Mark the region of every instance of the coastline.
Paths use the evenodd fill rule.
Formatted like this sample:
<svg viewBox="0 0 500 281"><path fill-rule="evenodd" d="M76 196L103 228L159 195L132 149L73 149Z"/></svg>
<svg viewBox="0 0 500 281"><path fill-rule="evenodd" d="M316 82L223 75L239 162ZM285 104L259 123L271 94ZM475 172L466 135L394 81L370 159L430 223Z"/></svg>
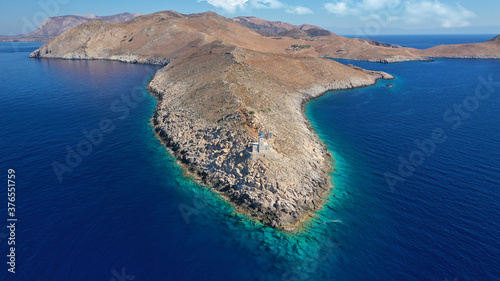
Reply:
<svg viewBox="0 0 500 281"><path fill-rule="evenodd" d="M101 57L77 57L79 56L71 57L67 57L63 56L59 57L45 57L41 55L39 49L38 49L30 54L29 58L36 59L49 59L72 60L97 60L114 61L123 63L134 64L138 64L158 66L165 66L174 61L173 59L157 58L139 58L136 56L123 56Z"/></svg>

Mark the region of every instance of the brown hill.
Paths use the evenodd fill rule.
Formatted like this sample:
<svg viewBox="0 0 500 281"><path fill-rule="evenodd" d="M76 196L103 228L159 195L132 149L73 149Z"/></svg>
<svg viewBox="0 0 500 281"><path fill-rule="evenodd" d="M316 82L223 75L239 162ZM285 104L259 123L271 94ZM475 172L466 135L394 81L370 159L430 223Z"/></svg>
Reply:
<svg viewBox="0 0 500 281"><path fill-rule="evenodd" d="M191 15L185 15L172 11L166 11L138 17L131 21L117 24L111 24L100 21L94 21L83 24L57 37L50 41L40 49L40 56L47 57L59 57L73 59L107 59L145 63L149 62L151 58L169 61L187 54L212 41L221 40L229 44L257 50L278 50L283 54L290 43L282 42L263 37L257 33L231 20L211 12Z"/></svg>
<svg viewBox="0 0 500 281"><path fill-rule="evenodd" d="M455 45L442 45L423 50L415 52L423 56L432 57L459 58L470 58L493 59L500 59L500 36L496 36L496 37L486 42L482 43L461 44Z"/></svg>
<svg viewBox="0 0 500 281"><path fill-rule="evenodd" d="M72 59L109 59L129 62L150 63L155 61L161 64L185 55L208 43L218 40L251 50L281 54L298 54L302 55L377 61L397 61L420 60L425 58L415 54L414 49L388 47L381 44L377 45L367 40L346 38L332 34L325 36L317 36L309 40L286 37L264 37L255 31L235 21L210 12L200 14L186 15L171 11L167 11L138 17L128 22L113 24L97 21L85 23L55 38L42 47L34 56L53 57ZM288 32L315 32L315 27L304 25L298 29L282 24Z"/></svg>
<svg viewBox="0 0 500 281"><path fill-rule="evenodd" d="M499 35L495 37L488 41L488 42L496 44L500 44L500 35Z"/></svg>
<svg viewBox="0 0 500 281"><path fill-rule="evenodd" d="M288 31L294 29L298 28L298 26L283 22L279 21L269 21L265 20L255 17L237 17L232 19L243 25L256 31L260 34L265 36L278 35Z"/></svg>
<svg viewBox="0 0 500 281"><path fill-rule="evenodd" d="M295 38L302 39L320 36L328 36L334 34L329 31L314 25L305 24L298 26L283 22L279 21L269 21L255 17L237 17L232 19L233 20L256 31L260 34L266 36L283 36Z"/></svg>

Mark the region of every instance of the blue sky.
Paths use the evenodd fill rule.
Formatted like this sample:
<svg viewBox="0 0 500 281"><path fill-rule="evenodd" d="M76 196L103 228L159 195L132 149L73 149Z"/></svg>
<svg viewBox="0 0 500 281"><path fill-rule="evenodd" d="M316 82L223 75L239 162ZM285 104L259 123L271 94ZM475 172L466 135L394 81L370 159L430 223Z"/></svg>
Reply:
<svg viewBox="0 0 500 281"><path fill-rule="evenodd" d="M271 20L279 20L296 24L309 23L329 29L340 34L369 35L403 33L500 33L500 0L460 0L456 1L442 0L316 0L307 1L287 0L193 0L171 1L147 0L138 1L114 0L88 0L84 1L70 0L1 0L0 5L0 34L7 35L19 34L30 31L47 17L72 14L88 14L107 15L125 12L137 12L145 14L163 10L175 10L182 13L196 13L211 10L228 17L241 16L255 16Z"/></svg>

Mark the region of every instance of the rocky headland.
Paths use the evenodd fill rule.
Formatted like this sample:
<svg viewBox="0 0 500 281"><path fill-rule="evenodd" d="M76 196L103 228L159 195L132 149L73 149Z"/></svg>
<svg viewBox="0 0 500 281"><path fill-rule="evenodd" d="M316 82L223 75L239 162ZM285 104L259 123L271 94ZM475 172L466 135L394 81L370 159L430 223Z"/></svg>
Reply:
<svg viewBox="0 0 500 281"><path fill-rule="evenodd" d="M199 175L205 183L223 193L244 212L270 226L288 229L295 225L311 211L320 208L323 196L332 188L328 175L332 168L329 160L331 156L308 124L302 106L309 100L319 96L331 89L346 89L374 84L378 78L392 79L391 75L347 67L330 60L318 58L301 58L263 53L225 44L219 41L214 41L188 56L175 61L156 73L150 85L160 100L154 118L155 130L179 160L194 173ZM249 142L256 141L258 131L272 132L274 136L273 148L279 155L274 158L261 157L255 160L250 159L248 151Z"/></svg>
<svg viewBox="0 0 500 281"><path fill-rule="evenodd" d="M166 65L155 74L148 86L159 100L153 119L156 133L186 169L200 177L204 183L218 191L241 211L269 226L289 230L295 229L313 211L321 208L323 198L332 187L329 174L332 169L331 155L309 125L304 113L304 104L330 90L352 88L372 85L379 79L394 79L388 74L345 65L321 57L335 57L390 62L428 59L413 49L361 39L351 39L320 31L314 26L304 25L299 27L282 23L276 28L255 18L229 19L211 12L189 15L168 11L139 17L127 22L112 24L97 20L85 23L54 38L31 54L32 58L93 59L116 60L126 62ZM249 144L256 141L260 131L274 134L271 144L275 157L261 157L251 160Z"/></svg>
<svg viewBox="0 0 500 281"><path fill-rule="evenodd" d="M488 41L483 43L457 44L459 45L442 45L419 51L420 55L428 57L455 58L461 58L484 59L500 59L500 35Z"/></svg>

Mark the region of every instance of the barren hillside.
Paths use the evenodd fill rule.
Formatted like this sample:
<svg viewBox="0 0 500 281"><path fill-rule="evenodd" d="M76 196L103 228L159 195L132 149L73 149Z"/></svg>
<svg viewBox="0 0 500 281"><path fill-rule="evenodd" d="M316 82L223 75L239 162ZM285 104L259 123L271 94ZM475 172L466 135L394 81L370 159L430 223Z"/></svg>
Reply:
<svg viewBox="0 0 500 281"><path fill-rule="evenodd" d="M50 41L40 49L40 53L35 53L34 56L74 59L109 59L129 62L150 63L155 60L159 62L170 61L189 53L206 44L217 40L251 50L281 54L293 54L339 58L380 61L400 61L425 59L413 53L414 49L389 47L382 45L377 45L363 39L352 39L330 34L326 36L314 36L307 39L298 39L290 37L266 37L247 27L235 21L210 12L199 14L185 15L172 11L167 11L138 17L128 22L113 24L97 21L88 22L70 30ZM290 27L285 33L293 32L293 30L316 30L318 28L304 25L303 29Z"/></svg>
<svg viewBox="0 0 500 281"><path fill-rule="evenodd" d="M457 45L442 45L423 50L419 50L418 53L423 56L432 57L460 58L467 58L500 59L500 35L486 42L482 43L461 44Z"/></svg>

